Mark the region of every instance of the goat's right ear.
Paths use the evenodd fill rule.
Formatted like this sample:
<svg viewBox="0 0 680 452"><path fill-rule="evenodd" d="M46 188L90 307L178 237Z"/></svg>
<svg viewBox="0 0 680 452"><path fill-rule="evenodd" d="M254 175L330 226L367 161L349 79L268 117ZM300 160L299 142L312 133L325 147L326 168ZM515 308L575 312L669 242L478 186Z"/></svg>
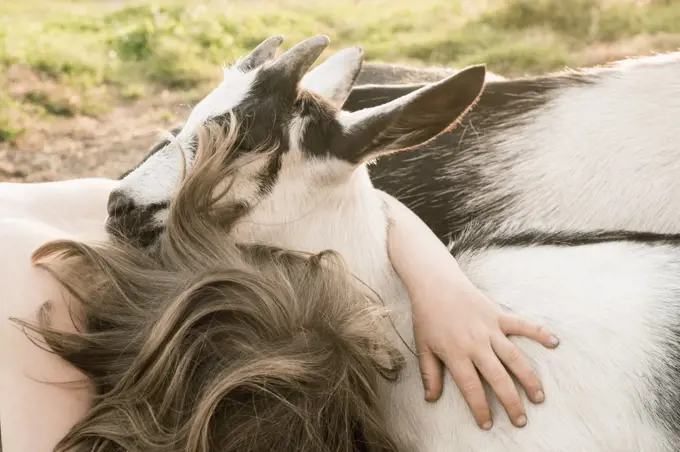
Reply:
<svg viewBox="0 0 680 452"><path fill-rule="evenodd" d="M339 119L343 127L343 132L336 140L333 146L333 151L338 158L358 164L384 154L411 148L425 143L453 127L457 122L477 100L483 91L486 71L482 65L467 68L439 82L428 85L384 104L352 112L343 112Z"/></svg>

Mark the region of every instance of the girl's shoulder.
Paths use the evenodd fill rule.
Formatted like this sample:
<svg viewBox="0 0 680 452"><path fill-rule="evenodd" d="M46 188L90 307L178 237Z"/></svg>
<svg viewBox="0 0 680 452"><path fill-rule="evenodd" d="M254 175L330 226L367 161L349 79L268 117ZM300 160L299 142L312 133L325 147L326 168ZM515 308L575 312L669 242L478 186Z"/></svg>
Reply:
<svg viewBox="0 0 680 452"><path fill-rule="evenodd" d="M36 249L50 240L69 238L64 232L48 224L24 218L0 218L0 416L3 452L12 452L29 450L39 452L53 450L56 443L84 414L91 404L92 390L84 375L49 350L37 334L25 330L11 318L32 322L38 321L41 306L46 302L50 303L50 320L53 327L67 331L77 330L72 320L70 300L65 291L50 275L32 265L31 256Z"/></svg>
<svg viewBox="0 0 680 452"><path fill-rule="evenodd" d="M7 335L13 336L13 330L17 329L9 319L13 317L31 321L37 320L37 315L41 306L48 301L55 314L67 308L69 301L63 289L47 272L32 265L31 258L34 251L47 242L59 239L73 239L67 233L48 224L29 219L19 218L0 218L0 338L9 339ZM64 328L70 328L69 322L59 322ZM3 340L0 344L7 344Z"/></svg>
<svg viewBox="0 0 680 452"><path fill-rule="evenodd" d="M33 220L38 228L50 226L55 229L75 235L80 239L91 240L98 240L105 239L104 224L107 214L107 203L109 194L118 182L110 179L90 178L52 182L38 183L0 183L0 220L7 219L14 219Z"/></svg>

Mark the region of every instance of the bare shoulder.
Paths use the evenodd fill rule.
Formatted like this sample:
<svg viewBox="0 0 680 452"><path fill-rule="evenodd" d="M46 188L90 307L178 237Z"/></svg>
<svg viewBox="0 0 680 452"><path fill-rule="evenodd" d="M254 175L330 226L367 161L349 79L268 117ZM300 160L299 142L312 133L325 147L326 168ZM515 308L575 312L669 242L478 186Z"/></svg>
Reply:
<svg viewBox="0 0 680 452"><path fill-rule="evenodd" d="M63 289L48 274L32 266L30 259L35 249L51 240L71 237L64 231L45 223L24 218L0 219L0 422L2 429L2 450L8 452L29 450L39 452L53 450L55 444L89 408L92 398L92 389L83 374L58 356L45 349L38 336L32 333L25 334L19 326L11 321L11 317L33 322L37 320L40 306L47 301L51 302L50 314L53 326L64 331L75 331L76 327L71 320L70 310L75 307ZM60 384L79 381L85 384Z"/></svg>
<svg viewBox="0 0 680 452"><path fill-rule="evenodd" d="M98 239L103 237L103 224L107 215L106 208L109 194L118 182L114 180L97 178L90 178L44 183L0 183L0 219L14 219L18 218L34 220L43 224L48 224L65 231L86 239Z"/></svg>
<svg viewBox="0 0 680 452"><path fill-rule="evenodd" d="M72 238L62 231L40 222L22 219L0 219L0 367L7 368L17 365L34 378L48 376L54 372L55 366L62 368L64 364L34 344L11 318L16 318L30 322L36 322L42 305L46 302L50 303L50 316L54 327L64 331L78 331L72 320L71 310L79 308L75 302L59 284L46 272L33 266L31 262L31 255L38 247L51 240Z"/></svg>
<svg viewBox="0 0 680 452"><path fill-rule="evenodd" d="M6 327L8 317L19 317L34 321L38 309L45 301L49 300L53 302L56 309L63 305L63 291L53 279L43 271L36 268L31 264L31 255L35 250L48 241L59 239L70 239L74 238L65 231L42 222L22 218L0 219L0 321L1 319L0 331Z"/></svg>

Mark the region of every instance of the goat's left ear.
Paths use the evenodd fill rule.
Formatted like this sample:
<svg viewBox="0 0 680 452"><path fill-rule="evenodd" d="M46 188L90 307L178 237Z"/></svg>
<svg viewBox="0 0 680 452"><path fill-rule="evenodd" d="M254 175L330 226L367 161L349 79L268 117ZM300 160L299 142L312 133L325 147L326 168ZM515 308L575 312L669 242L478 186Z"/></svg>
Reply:
<svg viewBox="0 0 680 452"><path fill-rule="evenodd" d="M343 133L334 138L331 152L338 158L357 164L375 158L380 155L411 148L425 143L453 127L458 121L475 103L483 90L486 72L484 65L467 68L439 82L431 84L384 104L352 112L342 112L339 119L343 127Z"/></svg>
<svg viewBox="0 0 680 452"><path fill-rule="evenodd" d="M320 94L326 98L338 108L341 108L349 95L362 67L363 59L363 50L358 47L351 47L338 52L306 74L301 81L300 86L303 88Z"/></svg>

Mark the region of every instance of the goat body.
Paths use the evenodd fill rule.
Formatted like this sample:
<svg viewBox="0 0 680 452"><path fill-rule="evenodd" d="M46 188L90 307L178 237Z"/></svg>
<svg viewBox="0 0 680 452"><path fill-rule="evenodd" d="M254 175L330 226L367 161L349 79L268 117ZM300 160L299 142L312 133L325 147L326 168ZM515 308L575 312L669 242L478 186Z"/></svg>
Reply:
<svg viewBox="0 0 680 452"><path fill-rule="evenodd" d="M445 241L457 235L470 222L502 221L522 226L585 230L604 229L626 229L662 232L680 232L680 207L680 128L676 125L680 110L680 57L679 53L623 61L609 66L524 79L489 81L476 106L455 129L410 152L392 154L379 159L370 170L375 187L392 194L414 211ZM367 85L354 88L344 108L351 111L382 104L411 92L423 85ZM412 81L418 75L409 73L408 80ZM421 76L429 82L429 72Z"/></svg>

